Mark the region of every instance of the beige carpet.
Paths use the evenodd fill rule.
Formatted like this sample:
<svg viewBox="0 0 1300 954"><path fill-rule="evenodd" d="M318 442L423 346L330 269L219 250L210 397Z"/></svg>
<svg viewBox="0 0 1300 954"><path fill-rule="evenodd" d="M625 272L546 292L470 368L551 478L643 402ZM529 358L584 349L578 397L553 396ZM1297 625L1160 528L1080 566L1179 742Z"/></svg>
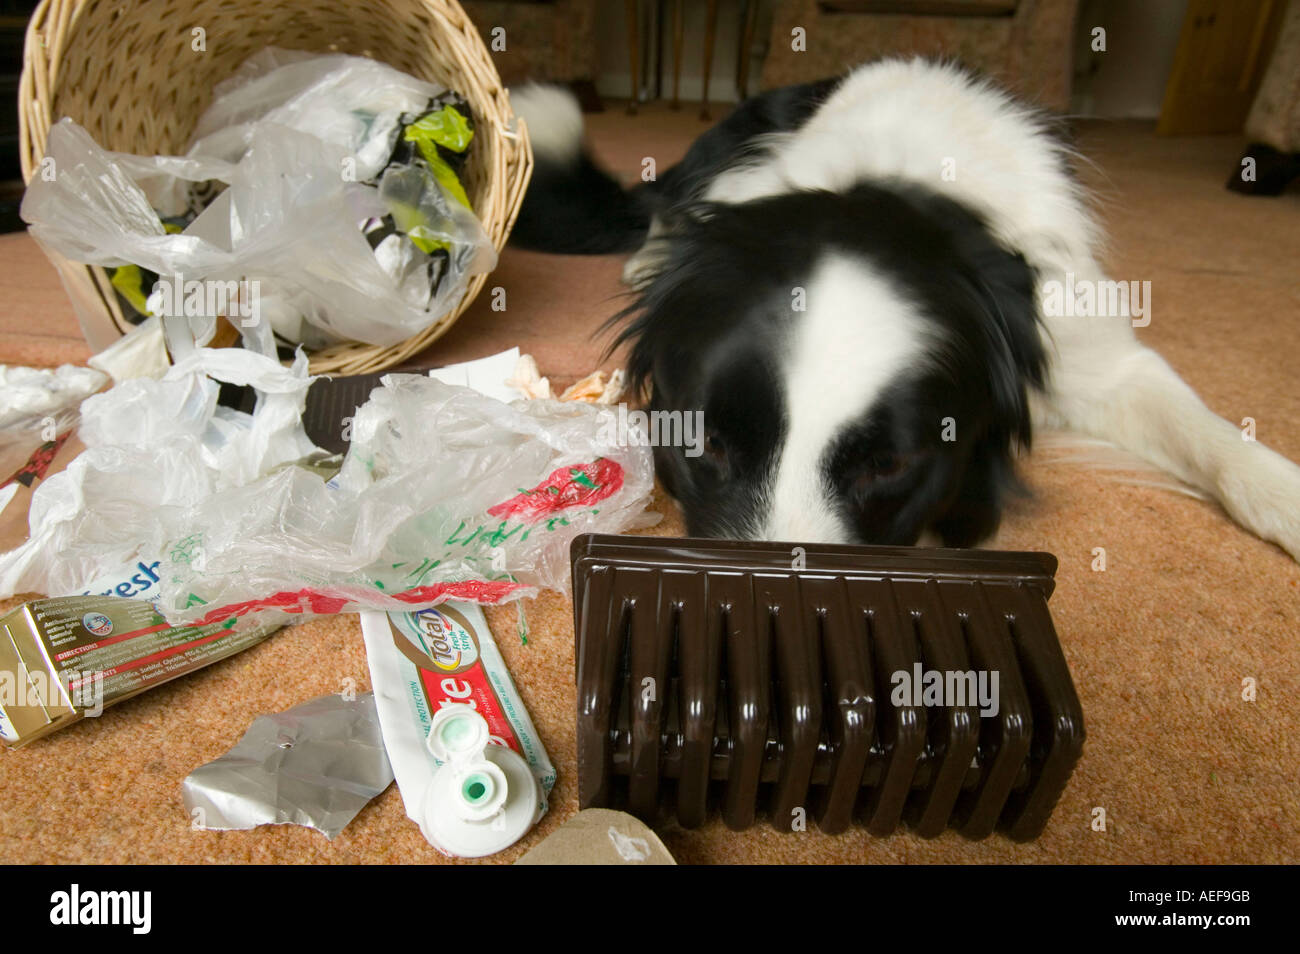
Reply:
<svg viewBox="0 0 1300 954"><path fill-rule="evenodd" d="M995 545L1050 550L1062 560L1052 609L1086 714L1088 740L1082 760L1043 838L1018 846L998 837L972 844L951 833L929 842L904 833L882 841L864 835L779 834L764 826L734 834L715 822L700 831L665 830L663 839L679 860L691 862L1279 862L1300 860L1300 568L1282 552L1241 532L1213 505L1163 490L1125 485L1104 474L1038 459L1024 469L1036 497L1011 512ZM180 798L180 781L193 768L229 750L255 717L368 679L358 624L344 616L294 627L238 657L147 694L25 749L0 753L0 862L433 862L442 860L406 818L395 787L380 795L333 843L309 829L286 827L231 833L192 831ZM1300 394L1294 369L1300 356L1300 299L1295 278L1300 252L1300 196L1258 201L1226 193L1221 184L1240 152L1235 137L1158 140L1144 124L1086 127L1079 147L1096 164L1082 173L1100 192L1113 240L1107 258L1116 277L1153 282L1153 321L1142 337L1162 351L1216 411L1233 421L1254 417L1261 440L1300 460ZM561 384L592 370L601 354L592 332L618 306L618 260L562 258L507 251L492 282L507 288L508 310L495 314L483 298L424 359L443 364L519 345ZM568 602L550 595L528 608L533 638L520 646L509 609L490 612L500 644L559 774L550 813L526 840L494 860L510 861L576 811L572 622ZM0 362L46 365L88 357L56 277L26 236L0 237ZM590 119L599 153L629 178L649 155L664 169L701 128L693 113L651 108L635 119L614 110ZM1241 700L1243 677L1258 680L1258 701ZM1108 551L1105 573L1090 569L1095 546ZM670 516L659 532L679 530L669 502L657 502ZM1108 814L1104 833L1090 827L1097 806Z"/></svg>

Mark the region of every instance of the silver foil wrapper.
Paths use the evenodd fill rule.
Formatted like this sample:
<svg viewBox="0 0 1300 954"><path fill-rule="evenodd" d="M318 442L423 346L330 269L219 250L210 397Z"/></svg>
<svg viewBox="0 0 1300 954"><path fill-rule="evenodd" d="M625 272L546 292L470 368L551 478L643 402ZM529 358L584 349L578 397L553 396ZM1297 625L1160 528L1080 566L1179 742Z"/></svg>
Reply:
<svg viewBox="0 0 1300 954"><path fill-rule="evenodd" d="M365 692L350 700L335 694L314 699L277 714L259 716L231 752L195 770L183 782L184 803L196 828L215 830L247 829L266 824L296 824L316 829L333 839L374 796L386 789L394 777L384 746L372 692Z"/></svg>

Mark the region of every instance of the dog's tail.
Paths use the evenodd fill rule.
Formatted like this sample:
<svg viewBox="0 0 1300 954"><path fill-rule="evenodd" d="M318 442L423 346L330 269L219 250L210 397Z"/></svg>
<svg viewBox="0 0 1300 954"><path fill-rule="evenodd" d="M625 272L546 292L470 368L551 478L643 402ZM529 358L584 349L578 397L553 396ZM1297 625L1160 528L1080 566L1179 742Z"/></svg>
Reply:
<svg viewBox="0 0 1300 954"><path fill-rule="evenodd" d="M511 105L527 124L534 153L534 172L511 235L511 244L540 251L573 254L599 254L633 250L642 243L649 225L650 209L641 190L626 190L593 160L583 144L583 123L580 106L571 92L560 87L532 84L511 90Z"/></svg>

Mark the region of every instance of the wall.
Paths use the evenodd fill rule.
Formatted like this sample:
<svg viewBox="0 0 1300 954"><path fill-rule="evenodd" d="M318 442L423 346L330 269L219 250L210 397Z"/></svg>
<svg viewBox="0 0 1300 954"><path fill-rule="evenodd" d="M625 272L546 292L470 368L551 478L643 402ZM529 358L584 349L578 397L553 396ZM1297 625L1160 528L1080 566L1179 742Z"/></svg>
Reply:
<svg viewBox="0 0 1300 954"><path fill-rule="evenodd" d="M1076 27L1076 66L1071 111L1078 116L1155 119L1159 114L1188 0L1082 0ZM598 6L595 29L598 52L597 90L605 97L626 98L631 90L624 2L604 0ZM741 26L741 0L720 0L709 99L728 103L737 99L734 81ZM654 97L655 14L661 7L667 20L664 27L665 58L661 76L663 99L671 96L672 56L671 10L675 1L641 0L644 93ZM686 0L681 97L689 103L700 99L706 4L700 0ZM756 89L771 22L771 0L762 3L751 60L750 93ZM1092 29L1099 26L1106 30L1106 52L1091 51Z"/></svg>
<svg viewBox="0 0 1300 954"><path fill-rule="evenodd" d="M1159 115L1188 0L1083 0L1076 26L1076 68L1071 111L1077 115L1107 118L1131 118L1154 119ZM1106 29L1106 52L1095 52L1091 49L1092 31L1096 26Z"/></svg>

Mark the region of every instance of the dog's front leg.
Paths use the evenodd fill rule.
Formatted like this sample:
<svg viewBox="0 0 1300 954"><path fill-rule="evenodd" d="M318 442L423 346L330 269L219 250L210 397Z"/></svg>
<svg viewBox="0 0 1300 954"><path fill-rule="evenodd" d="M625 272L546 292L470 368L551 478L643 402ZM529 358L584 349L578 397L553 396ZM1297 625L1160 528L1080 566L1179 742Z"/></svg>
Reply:
<svg viewBox="0 0 1300 954"><path fill-rule="evenodd" d="M1243 434L1236 426L1214 414L1157 352L1139 344L1126 319L1076 318L1049 320L1056 352L1045 422L1108 441L1135 454L1195 488L1212 495L1237 522L1260 537L1277 544L1300 561L1300 466Z"/></svg>

